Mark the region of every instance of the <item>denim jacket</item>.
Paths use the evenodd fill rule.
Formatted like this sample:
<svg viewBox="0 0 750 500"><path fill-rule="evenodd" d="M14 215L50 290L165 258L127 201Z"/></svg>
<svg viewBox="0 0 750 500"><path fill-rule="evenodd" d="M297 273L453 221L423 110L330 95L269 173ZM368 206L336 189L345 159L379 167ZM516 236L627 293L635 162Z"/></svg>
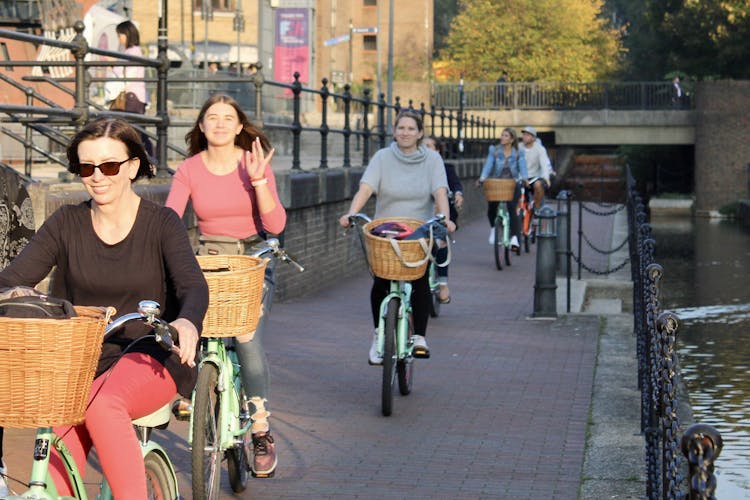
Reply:
<svg viewBox="0 0 750 500"><path fill-rule="evenodd" d="M479 181L483 181L489 177L499 177L504 165L505 157L503 148L500 145L496 146L492 145L489 149L489 153L481 173ZM516 149L512 147L509 162L512 177L519 181L527 179L528 175L524 151L520 148Z"/></svg>

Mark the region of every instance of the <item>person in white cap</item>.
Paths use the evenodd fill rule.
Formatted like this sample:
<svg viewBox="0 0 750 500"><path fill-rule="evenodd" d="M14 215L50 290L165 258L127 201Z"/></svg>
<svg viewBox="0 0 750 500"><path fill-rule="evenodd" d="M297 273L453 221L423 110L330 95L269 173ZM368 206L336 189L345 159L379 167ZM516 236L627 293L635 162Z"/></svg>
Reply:
<svg viewBox="0 0 750 500"><path fill-rule="evenodd" d="M535 128L531 126L525 126L522 130L522 141L525 152L526 162L529 180L535 179L531 184L533 190L534 206L540 208L544 200L544 191L550 186L551 162L547 153L546 149L537 138L537 132Z"/></svg>

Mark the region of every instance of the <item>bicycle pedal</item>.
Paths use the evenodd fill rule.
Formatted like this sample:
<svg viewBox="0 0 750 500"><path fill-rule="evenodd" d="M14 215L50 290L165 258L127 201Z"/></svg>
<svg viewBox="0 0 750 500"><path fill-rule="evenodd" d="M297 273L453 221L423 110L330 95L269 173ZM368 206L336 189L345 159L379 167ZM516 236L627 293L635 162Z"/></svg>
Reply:
<svg viewBox="0 0 750 500"><path fill-rule="evenodd" d="M420 350L415 349L414 351L413 349L412 355L414 358L425 359L431 358L430 357L430 351Z"/></svg>

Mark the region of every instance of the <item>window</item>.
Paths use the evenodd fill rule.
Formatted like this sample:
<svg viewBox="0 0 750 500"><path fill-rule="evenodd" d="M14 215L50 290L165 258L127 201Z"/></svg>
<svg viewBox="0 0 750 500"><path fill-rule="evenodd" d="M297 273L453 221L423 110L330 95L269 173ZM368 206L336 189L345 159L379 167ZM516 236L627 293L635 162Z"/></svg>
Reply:
<svg viewBox="0 0 750 500"><path fill-rule="evenodd" d="M0 42L0 55L4 61L10 61L10 58L8 48L6 43L4 42ZM11 66L5 66L6 71L10 72L14 71L13 67Z"/></svg>
<svg viewBox="0 0 750 500"><path fill-rule="evenodd" d="M198 11L202 10L203 4L204 1L210 1L211 7L213 11L220 12L234 12L236 9L236 1L238 0L194 0L194 10Z"/></svg>
<svg viewBox="0 0 750 500"><path fill-rule="evenodd" d="M364 35L363 40L364 50L369 51L377 51L377 35Z"/></svg>
<svg viewBox="0 0 750 500"><path fill-rule="evenodd" d="M366 6L377 6L377 0L363 0L363 5Z"/></svg>

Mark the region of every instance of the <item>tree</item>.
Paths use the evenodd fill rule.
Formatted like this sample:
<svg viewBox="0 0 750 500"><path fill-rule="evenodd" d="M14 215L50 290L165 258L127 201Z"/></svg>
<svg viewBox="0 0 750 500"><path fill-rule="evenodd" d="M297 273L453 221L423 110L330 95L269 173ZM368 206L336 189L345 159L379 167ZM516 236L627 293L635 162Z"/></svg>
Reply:
<svg viewBox="0 0 750 500"><path fill-rule="evenodd" d="M504 68L514 81L594 81L607 78L619 67L621 54L618 31L602 16L602 0L459 0L460 12L453 20L446 44L439 57L445 65L449 61L453 79L462 73L469 80L494 81Z"/></svg>

